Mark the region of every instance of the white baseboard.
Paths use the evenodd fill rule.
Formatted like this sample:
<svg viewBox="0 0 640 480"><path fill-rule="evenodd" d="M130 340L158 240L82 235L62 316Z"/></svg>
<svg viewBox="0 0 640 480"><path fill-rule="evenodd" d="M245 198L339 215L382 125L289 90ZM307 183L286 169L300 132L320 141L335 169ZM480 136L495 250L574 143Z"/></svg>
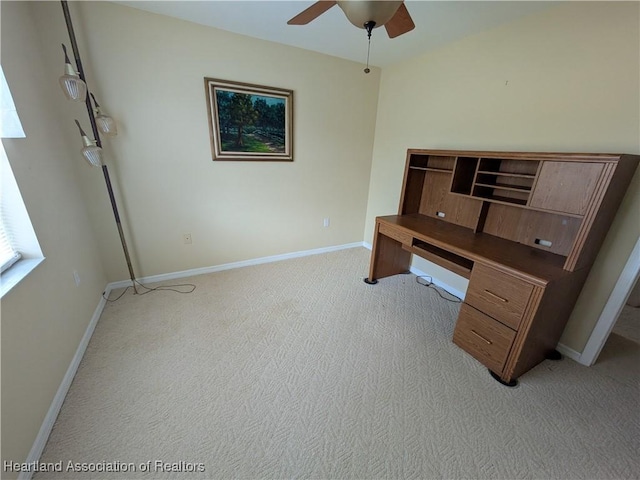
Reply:
<svg viewBox="0 0 640 480"><path fill-rule="evenodd" d="M431 278L431 282L435 285L453 295L463 300L466 294L454 288L434 277L412 266L411 265L410 271L417 276L425 276ZM372 244L363 241L362 246L372 251Z"/></svg>
<svg viewBox="0 0 640 480"><path fill-rule="evenodd" d="M365 246L363 242L356 242L352 243L288 253L235 262L208 267L204 267L181 271L138 278L140 282L152 283L183 278L250 266L274 262L307 256L347 249ZM112 289L123 288L131 285L131 280L111 282L108 286Z"/></svg>
<svg viewBox="0 0 640 480"><path fill-rule="evenodd" d="M465 296L465 292L460 291L454 288L434 277L412 266L411 265L410 271L417 276L427 277L431 278L431 282L436 286L461 299L464 300Z"/></svg>
<svg viewBox="0 0 640 480"><path fill-rule="evenodd" d="M30 451L25 461L27 463L38 462L44 449L61 408L93 333L99 319L106 303L105 297L108 297L111 290L108 285L104 295L100 300L80 342L69 366L52 402ZM34 472L23 472L18 475L18 480L30 480Z"/></svg>

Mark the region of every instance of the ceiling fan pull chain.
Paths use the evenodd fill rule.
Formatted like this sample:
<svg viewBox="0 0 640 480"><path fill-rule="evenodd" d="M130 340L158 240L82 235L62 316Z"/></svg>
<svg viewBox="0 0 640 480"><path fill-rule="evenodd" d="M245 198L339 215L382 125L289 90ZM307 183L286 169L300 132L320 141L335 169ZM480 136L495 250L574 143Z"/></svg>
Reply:
<svg viewBox="0 0 640 480"><path fill-rule="evenodd" d="M364 24L364 27L368 34L368 43L367 60L366 67L363 72L367 74L370 73L369 64L370 51L371 41L371 35L372 31L376 24L374 21L369 21Z"/></svg>
<svg viewBox="0 0 640 480"><path fill-rule="evenodd" d="M370 48L371 42L370 33L369 36L369 40L368 45L367 58L366 67L364 70L364 71L366 74L370 73L369 64Z"/></svg>

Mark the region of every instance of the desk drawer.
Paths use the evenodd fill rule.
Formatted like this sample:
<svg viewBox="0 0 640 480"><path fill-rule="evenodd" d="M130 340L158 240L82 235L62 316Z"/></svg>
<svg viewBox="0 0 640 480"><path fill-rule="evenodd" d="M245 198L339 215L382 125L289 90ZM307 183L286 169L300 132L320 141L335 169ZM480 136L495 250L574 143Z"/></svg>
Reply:
<svg viewBox="0 0 640 480"><path fill-rule="evenodd" d="M465 298L465 302L496 319L512 329L517 330L533 290L533 285L520 279L481 264L476 263L472 271L468 288Z"/></svg>
<svg viewBox="0 0 640 480"><path fill-rule="evenodd" d="M406 245L411 245L412 241L412 236L402 230L389 225L384 223L379 223L379 232L384 235L394 239Z"/></svg>
<svg viewBox="0 0 640 480"><path fill-rule="evenodd" d="M501 373L511 348L516 332L466 304L462 304L453 337L453 342L497 374Z"/></svg>

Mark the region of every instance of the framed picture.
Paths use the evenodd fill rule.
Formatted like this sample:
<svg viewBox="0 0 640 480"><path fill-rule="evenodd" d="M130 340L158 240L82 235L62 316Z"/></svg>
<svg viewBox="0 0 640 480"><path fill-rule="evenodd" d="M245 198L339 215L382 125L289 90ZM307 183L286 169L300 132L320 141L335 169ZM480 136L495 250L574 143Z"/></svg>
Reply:
<svg viewBox="0 0 640 480"><path fill-rule="evenodd" d="M213 160L236 161L293 161L293 91L284 89L221 80L204 77L205 85Z"/></svg>

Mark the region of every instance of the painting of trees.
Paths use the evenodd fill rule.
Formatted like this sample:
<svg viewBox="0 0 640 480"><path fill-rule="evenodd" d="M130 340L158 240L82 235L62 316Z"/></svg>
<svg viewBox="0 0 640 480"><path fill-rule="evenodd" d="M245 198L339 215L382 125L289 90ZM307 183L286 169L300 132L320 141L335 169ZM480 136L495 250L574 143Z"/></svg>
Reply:
<svg viewBox="0 0 640 480"><path fill-rule="evenodd" d="M255 109L250 95L238 93L233 93L231 99L229 106L229 114L231 123L236 129L236 136L235 145L240 148L244 147L243 134L244 128L254 124L258 117L258 113Z"/></svg>
<svg viewBox="0 0 640 480"><path fill-rule="evenodd" d="M270 97L218 90L217 94L219 123L224 145L238 151L259 152L273 151L278 152L284 151L285 125L285 107L284 100L273 97Z"/></svg>
<svg viewBox="0 0 640 480"><path fill-rule="evenodd" d="M231 97L231 93L227 91L221 90L217 90L216 93L218 109L218 115L220 131L225 134L229 134L231 125L230 108Z"/></svg>
<svg viewBox="0 0 640 480"><path fill-rule="evenodd" d="M211 111L210 120L215 131L215 140L214 151L219 156L232 155L236 158L245 153L266 158L291 159L291 100L292 92L288 91L271 95L262 92L268 87L261 87L259 92L248 88L225 88L217 86L207 91L209 98L213 98L215 103Z"/></svg>

